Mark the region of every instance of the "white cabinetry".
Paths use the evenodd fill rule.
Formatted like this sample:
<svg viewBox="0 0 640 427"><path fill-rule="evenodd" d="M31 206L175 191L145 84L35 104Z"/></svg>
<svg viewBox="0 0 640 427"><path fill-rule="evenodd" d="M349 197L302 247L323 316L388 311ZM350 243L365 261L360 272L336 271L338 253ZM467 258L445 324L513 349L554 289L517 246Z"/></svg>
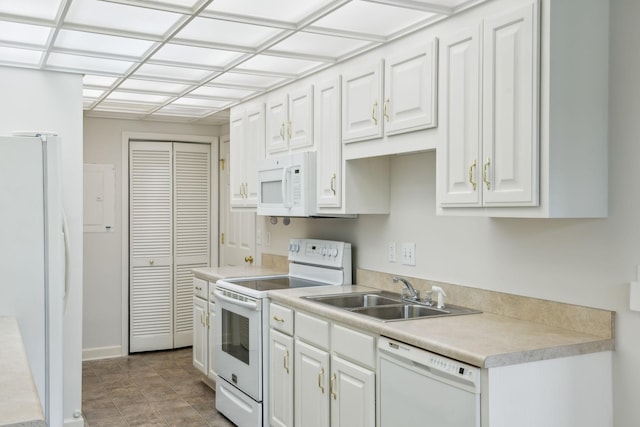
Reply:
<svg viewBox="0 0 640 427"><path fill-rule="evenodd" d="M233 109L230 120L230 160L233 164L230 170L230 192L231 198L230 202L231 208L255 208L257 204L257 159L263 155L265 136L265 122L264 105L260 104L246 109Z"/></svg>
<svg viewBox="0 0 640 427"><path fill-rule="evenodd" d="M514 11L485 21L443 39L442 48L443 104L445 142L439 155L438 174L442 177L440 204L444 206L529 206L538 204L538 68L538 24L536 4L529 4ZM483 37L479 37L484 26Z"/></svg>
<svg viewBox="0 0 640 427"><path fill-rule="evenodd" d="M319 212L324 207L340 208L342 204L342 152L340 119L341 115L341 79L338 77L315 85L314 108L314 138L317 148L317 204Z"/></svg>
<svg viewBox="0 0 640 427"><path fill-rule="evenodd" d="M207 326L208 310L207 291L208 293L208 281L193 277L193 282L193 365L204 374L206 375L208 371L208 330Z"/></svg>
<svg viewBox="0 0 640 427"><path fill-rule="evenodd" d="M295 404L295 425L304 427L375 426L375 341L374 337L302 312L295 312L295 320Z"/></svg>
<svg viewBox="0 0 640 427"><path fill-rule="evenodd" d="M193 281L193 365L209 379L214 381L218 378L215 371L214 348L215 315L214 312L215 304L213 301L213 292L215 284L198 278L194 276Z"/></svg>
<svg viewBox="0 0 640 427"><path fill-rule="evenodd" d="M435 127L437 123L437 52L438 40L434 38L431 42L415 48L403 50L400 54L385 59L383 116L384 120L384 135L390 135L410 131Z"/></svg>
<svg viewBox="0 0 640 427"><path fill-rule="evenodd" d="M443 22L440 52L440 128L437 152L437 208L440 215L477 215L503 217L601 217L607 215L607 174L606 170L607 132L607 25L598 17L607 11L606 3L593 1L581 4L580 19L568 3L543 0L524 0L483 5L475 10Z"/></svg>
<svg viewBox="0 0 640 427"><path fill-rule="evenodd" d="M280 96L267 103L266 112L266 155L277 154L284 151L313 147L313 85L309 87Z"/></svg>
<svg viewBox="0 0 640 427"><path fill-rule="evenodd" d="M383 133L382 108L383 86L383 61L361 67L343 77L342 110L342 142L347 143L382 137Z"/></svg>
<svg viewBox="0 0 640 427"><path fill-rule="evenodd" d="M269 363L269 403L268 401L270 425L274 427L292 427L294 423L294 397L293 393L294 389L294 368L293 364L294 356L293 325L293 310L271 302L270 308Z"/></svg>

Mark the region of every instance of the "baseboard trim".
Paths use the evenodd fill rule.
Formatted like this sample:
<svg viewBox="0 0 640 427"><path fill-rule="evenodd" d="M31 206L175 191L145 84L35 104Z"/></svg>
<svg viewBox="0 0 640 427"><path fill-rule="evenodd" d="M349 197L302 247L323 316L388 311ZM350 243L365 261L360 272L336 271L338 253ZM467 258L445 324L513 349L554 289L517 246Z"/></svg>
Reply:
<svg viewBox="0 0 640 427"><path fill-rule="evenodd" d="M64 422L64 427L84 427L85 423L84 418L80 417L76 419L65 419Z"/></svg>
<svg viewBox="0 0 640 427"><path fill-rule="evenodd" d="M83 349L82 356L83 361L87 361L120 357L122 356L122 346L111 346L109 347L102 347Z"/></svg>

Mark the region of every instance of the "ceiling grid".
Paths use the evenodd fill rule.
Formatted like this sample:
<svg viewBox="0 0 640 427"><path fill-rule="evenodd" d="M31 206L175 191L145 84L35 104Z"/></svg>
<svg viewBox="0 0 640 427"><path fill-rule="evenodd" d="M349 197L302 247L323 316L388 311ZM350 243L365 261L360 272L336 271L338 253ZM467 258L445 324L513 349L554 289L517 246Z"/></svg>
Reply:
<svg viewBox="0 0 640 427"><path fill-rule="evenodd" d="M6 66L79 73L84 75L84 108L87 116L177 121L210 124L227 124L229 108L259 95L297 80L425 27L439 20L485 0L118 0L7 0L0 2L0 65Z"/></svg>

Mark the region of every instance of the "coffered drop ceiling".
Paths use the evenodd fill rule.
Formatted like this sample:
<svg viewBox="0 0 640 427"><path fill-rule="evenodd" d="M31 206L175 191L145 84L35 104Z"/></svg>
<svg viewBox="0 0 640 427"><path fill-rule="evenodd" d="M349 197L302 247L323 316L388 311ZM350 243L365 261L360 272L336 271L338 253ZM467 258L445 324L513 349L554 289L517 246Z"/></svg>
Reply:
<svg viewBox="0 0 640 427"><path fill-rule="evenodd" d="M89 116L179 121L206 124L221 124L227 122L230 107L425 27L443 18L485 0L1 0L0 5L0 65L84 74L83 98L85 114Z"/></svg>

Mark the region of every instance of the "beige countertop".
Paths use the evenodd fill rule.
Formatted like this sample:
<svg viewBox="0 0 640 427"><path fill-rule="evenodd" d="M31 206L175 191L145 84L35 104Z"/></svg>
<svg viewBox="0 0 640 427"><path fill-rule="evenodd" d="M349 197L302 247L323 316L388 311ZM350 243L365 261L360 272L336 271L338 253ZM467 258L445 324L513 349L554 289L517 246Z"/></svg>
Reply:
<svg viewBox="0 0 640 427"><path fill-rule="evenodd" d="M19 426L23 427L30 426L46 426L42 409L32 376L17 322L14 317L0 317L0 426L4 427L13 426Z"/></svg>
<svg viewBox="0 0 640 427"><path fill-rule="evenodd" d="M226 278L237 277L242 277L265 276L287 274L288 270L283 270L279 268L269 267L265 267L249 265L250 266L233 266L217 267L197 268L192 270L195 276L201 279L211 281L215 281Z"/></svg>
<svg viewBox="0 0 640 427"><path fill-rule="evenodd" d="M488 368L603 351L613 350L614 340L537 323L489 313L388 322L382 322L369 317L301 298L306 296L369 291L380 291L376 288L354 285L352 286L332 286L281 290L268 292L271 300L357 328L394 339L479 367Z"/></svg>

